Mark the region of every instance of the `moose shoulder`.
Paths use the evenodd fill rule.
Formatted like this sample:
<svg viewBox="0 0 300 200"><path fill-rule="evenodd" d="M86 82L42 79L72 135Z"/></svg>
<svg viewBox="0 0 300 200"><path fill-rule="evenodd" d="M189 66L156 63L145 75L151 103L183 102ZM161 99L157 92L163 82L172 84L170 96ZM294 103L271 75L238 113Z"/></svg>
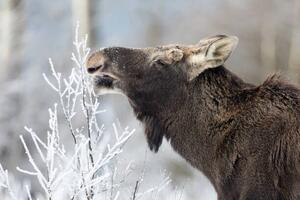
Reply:
<svg viewBox="0 0 300 200"><path fill-rule="evenodd" d="M94 77L94 88L97 93L117 92L126 95L138 119L145 124L145 133L150 149L157 152L164 136L170 142L172 147L192 165L203 172L210 180L218 194L218 199L287 199L300 199L300 99L300 92L298 88L281 80L275 76L268 79L262 84L257 86L245 82L222 66L238 43L238 39L233 36L221 35L201 40L198 44L189 46L179 45L135 49L118 47L106 48L91 54L87 61L87 71Z"/></svg>

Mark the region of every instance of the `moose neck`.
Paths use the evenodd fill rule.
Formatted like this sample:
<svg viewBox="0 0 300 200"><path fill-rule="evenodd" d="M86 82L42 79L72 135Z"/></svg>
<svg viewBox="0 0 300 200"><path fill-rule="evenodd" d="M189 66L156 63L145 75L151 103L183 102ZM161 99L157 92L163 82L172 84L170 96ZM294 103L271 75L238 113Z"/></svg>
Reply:
<svg viewBox="0 0 300 200"><path fill-rule="evenodd" d="M139 104L131 98L130 102L138 119L144 123L145 129L145 133L150 149L157 152L164 136L169 140L175 151L176 151L195 167L202 171L211 181L214 185L219 176L216 172L222 169L214 169L219 161L215 156L218 154L220 160L224 159L224 151L226 151L225 140L230 136L233 126L232 122L238 109L237 108L238 101L242 101L247 97L243 94L244 88L254 88L253 85L246 83L222 66L207 70L203 72L180 91L177 95L172 97L171 103L165 104L153 113L148 113L148 107L143 104ZM226 169L226 164L218 168Z"/></svg>
<svg viewBox="0 0 300 200"><path fill-rule="evenodd" d="M194 103L200 106L203 106L202 110L208 107L212 109L213 111L217 111L221 108L228 106L224 104L219 104L223 101L228 101L231 97L236 95L240 93L244 89L253 87L253 85L246 83L241 79L231 72L222 66L206 70L191 82L189 88L189 95L195 97L201 97L202 101L198 102L200 100L192 101L195 99L188 98L189 100L193 100L187 103ZM208 104L206 107L200 103L202 103Z"/></svg>
<svg viewBox="0 0 300 200"><path fill-rule="evenodd" d="M233 128L232 121L237 110L237 106L236 97L242 98L243 89L254 87L246 83L222 66L212 69L206 70L190 83L188 90L188 96L183 106L177 112L167 113L161 121L169 121L169 125L165 126L167 130L166 135L174 149L195 167L202 171L211 181L215 185L219 175L215 173L219 171L218 166L218 159L224 159L224 153L226 146L222 146L226 137L230 137ZM222 170L227 168L223 165ZM220 157L215 157L219 153Z"/></svg>

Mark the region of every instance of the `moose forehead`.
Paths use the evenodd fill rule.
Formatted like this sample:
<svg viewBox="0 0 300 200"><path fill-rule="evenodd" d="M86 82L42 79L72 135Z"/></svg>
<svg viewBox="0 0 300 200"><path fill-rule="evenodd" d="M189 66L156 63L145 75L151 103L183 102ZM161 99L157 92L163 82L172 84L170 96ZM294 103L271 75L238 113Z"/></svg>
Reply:
<svg viewBox="0 0 300 200"><path fill-rule="evenodd" d="M109 59L110 61L114 62L123 61L121 60L126 59L131 58L129 59L148 58L146 59L151 60L154 58L158 56L162 56L163 54L168 52L169 50L176 49L187 49L183 47L178 45L172 44L173 45L160 46L156 47L138 48L113 47L110 47L99 50L92 53L89 57L87 61L87 65L89 66L93 66L100 62L103 62Z"/></svg>

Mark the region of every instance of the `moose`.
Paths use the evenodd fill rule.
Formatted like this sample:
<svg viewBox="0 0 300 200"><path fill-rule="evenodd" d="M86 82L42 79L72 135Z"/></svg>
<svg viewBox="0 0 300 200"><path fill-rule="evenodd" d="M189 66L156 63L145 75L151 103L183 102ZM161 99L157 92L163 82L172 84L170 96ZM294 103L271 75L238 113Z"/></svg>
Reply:
<svg viewBox="0 0 300 200"><path fill-rule="evenodd" d="M132 48L116 47L104 48L91 54L86 61L87 72L92 76L94 89L97 94L113 93L120 93L126 96L137 118L144 124L146 137L149 147L152 151L157 152L164 138L168 140L175 151L194 167L201 171L211 182L217 193L219 200L274 200L293 200L300 199L300 89L284 80L277 75L270 76L260 85L249 84L224 67L224 63L236 47L239 39L234 36L218 35L213 37L206 38L194 45L172 45L144 48Z"/></svg>

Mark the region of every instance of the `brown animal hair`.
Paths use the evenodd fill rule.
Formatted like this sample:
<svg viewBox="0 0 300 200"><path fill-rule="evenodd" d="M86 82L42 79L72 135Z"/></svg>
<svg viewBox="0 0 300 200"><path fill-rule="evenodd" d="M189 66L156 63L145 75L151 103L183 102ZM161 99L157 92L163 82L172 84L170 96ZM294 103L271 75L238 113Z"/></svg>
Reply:
<svg viewBox="0 0 300 200"><path fill-rule="evenodd" d="M94 88L97 93L118 92L127 96L137 118L144 123L146 136L150 149L157 153L164 137L168 140L174 149L192 165L204 173L212 183L218 195L218 199L287 199L291 200L300 199L300 157L299 153L300 143L300 92L298 88L282 80L277 76L270 77L262 84L257 86L247 83L223 66L225 62L237 45L238 39L233 36L218 35L213 37L203 39L195 45L171 45L158 47L137 49L118 47L105 48L90 55L86 64L88 72L94 77Z"/></svg>

